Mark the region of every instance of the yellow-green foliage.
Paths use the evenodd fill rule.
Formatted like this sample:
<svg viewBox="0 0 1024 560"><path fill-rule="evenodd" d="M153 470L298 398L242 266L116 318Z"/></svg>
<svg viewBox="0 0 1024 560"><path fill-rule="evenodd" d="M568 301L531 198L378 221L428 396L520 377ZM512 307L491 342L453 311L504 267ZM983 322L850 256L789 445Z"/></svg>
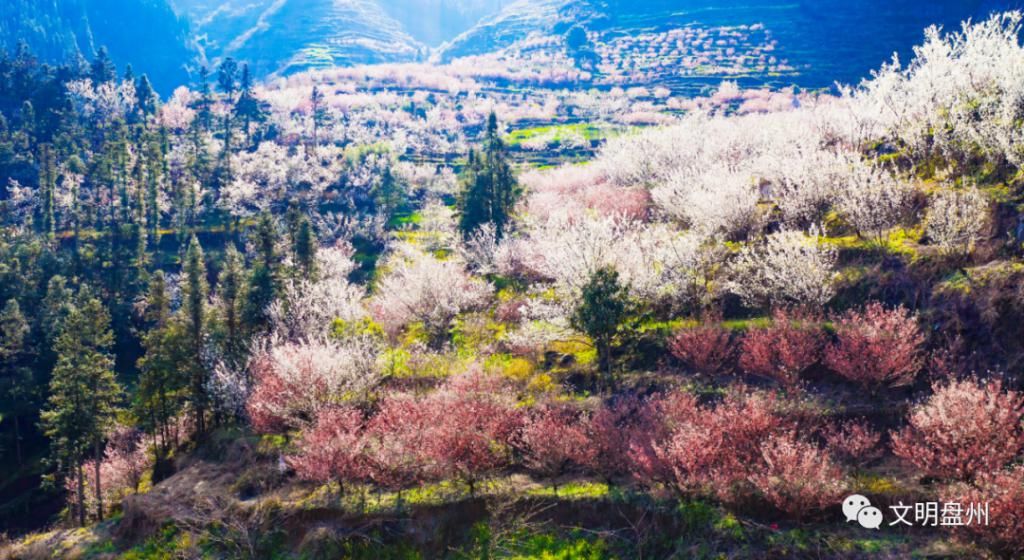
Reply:
<svg viewBox="0 0 1024 560"><path fill-rule="evenodd" d="M609 485L600 482L583 481L579 482L570 482L557 487L557 490L551 486L546 486L542 488L536 488L529 491L527 495L542 497L556 497L563 500L599 499L606 498L609 493Z"/></svg>
<svg viewBox="0 0 1024 560"><path fill-rule="evenodd" d="M854 476L852 480L852 490L863 494L870 495L896 497L912 494L912 490L908 488L897 479L883 475L871 473L862 473Z"/></svg>
<svg viewBox="0 0 1024 560"><path fill-rule="evenodd" d="M552 351L562 354L572 356L577 364L584 365L588 365L594 363L597 358L597 352L595 347L586 340L579 338L552 342L549 346Z"/></svg>
<svg viewBox="0 0 1024 560"><path fill-rule="evenodd" d="M331 335L339 339L349 338L355 336L375 336L383 339L385 334L382 326L368 317L364 317L355 321L345 321L341 319L335 319L332 325Z"/></svg>
<svg viewBox="0 0 1024 560"><path fill-rule="evenodd" d="M499 375L518 382L524 382L531 378L535 370L535 365L530 361L524 358L517 357L501 353L503 354L491 354L484 362L484 367L487 372Z"/></svg>

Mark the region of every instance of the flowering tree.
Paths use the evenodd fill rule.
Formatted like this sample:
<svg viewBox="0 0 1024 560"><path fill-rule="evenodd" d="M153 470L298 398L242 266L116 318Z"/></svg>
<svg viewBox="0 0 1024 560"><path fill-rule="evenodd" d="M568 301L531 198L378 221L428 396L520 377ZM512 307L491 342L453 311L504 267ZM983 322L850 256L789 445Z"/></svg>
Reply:
<svg viewBox="0 0 1024 560"><path fill-rule="evenodd" d="M119 506L124 497L138 492L144 474L152 465L152 461L142 440L142 434L137 430L125 427L117 427L110 436L98 468L102 487L101 492L105 513L109 513ZM77 497L78 477L72 474L65 481L65 486L68 491L69 508L73 511L78 511ZM81 472L84 473L84 483L87 489L95 489L97 472L95 460L87 460ZM95 493L87 490L84 494L86 512L95 512L97 507Z"/></svg>
<svg viewBox="0 0 1024 560"><path fill-rule="evenodd" d="M935 194L930 201L925 220L927 238L947 254L969 254L973 249L975 244L980 238L989 220L989 205L985 195L975 188L964 190L944 190Z"/></svg>
<svg viewBox="0 0 1024 560"><path fill-rule="evenodd" d="M897 386L911 383L921 366L921 348L924 342L924 337L917 324L916 317L902 306L889 310L876 301L865 306L863 311L849 310L835 320L836 342L825 350L825 364L841 376L866 388L882 385Z"/></svg>
<svg viewBox="0 0 1024 560"><path fill-rule="evenodd" d="M388 397L382 402L376 415L371 418L367 426L365 440L367 463L367 473L370 479L379 486L399 491L434 477L438 469L428 453L428 438L434 418L428 414L428 410L410 395L395 394Z"/></svg>
<svg viewBox="0 0 1024 560"><path fill-rule="evenodd" d="M362 398L380 381L381 375L377 362L380 349L376 341L368 337L358 337L343 343L334 341L288 342L269 342L266 348L259 351L251 358L249 368L254 381L254 387L246 406L251 421L256 430L265 431L302 427L313 423L321 411L338 403Z"/></svg>
<svg viewBox="0 0 1024 560"><path fill-rule="evenodd" d="M683 425L692 421L701 412L696 399L692 394L682 391L674 391L666 394L657 395L642 402L637 412L636 425L625 435L628 442L628 457L632 476L647 487L656 484L671 484L674 479L673 467L663 451L666 443L676 430Z"/></svg>
<svg viewBox="0 0 1024 560"><path fill-rule="evenodd" d="M783 230L766 236L763 242L751 244L745 247L730 265L730 281L727 288L741 297L747 305L756 306L768 303L777 304L824 305L834 296L833 284L837 257L836 250L822 243L816 235L808 237L799 231Z"/></svg>
<svg viewBox="0 0 1024 560"><path fill-rule="evenodd" d="M471 496L479 479L509 462L509 441L519 423L519 416L514 408L514 399L509 398L509 388L498 379L475 371L451 377L443 387L426 397L421 403L429 420L425 437L425 450L440 476L462 480L467 483Z"/></svg>
<svg viewBox="0 0 1024 560"><path fill-rule="evenodd" d="M388 271L377 285L376 294L371 304L373 314L389 331L394 332L413 322L422 322L435 346L443 343L449 332L452 322L459 313L479 307L486 301L490 294L490 285L470 276L460 260L453 258L442 260L418 250L407 248L398 250L387 263Z"/></svg>
<svg viewBox="0 0 1024 560"><path fill-rule="evenodd" d="M822 435L827 445L828 450L836 457L849 464L861 466L881 457L883 450L880 445L882 436L865 421L855 421L851 420L844 423L829 425L823 430Z"/></svg>
<svg viewBox="0 0 1024 560"><path fill-rule="evenodd" d="M352 258L354 251L350 245L344 244L333 247L320 248L316 253L316 277L306 277L288 280L283 284L280 296L268 308L273 335L285 340L300 341L324 340L331 332L334 320L339 319L349 323L366 315L361 303L364 289L348 282L348 275L357 267Z"/></svg>
<svg viewBox="0 0 1024 560"><path fill-rule="evenodd" d="M539 408L529 415L518 437L516 444L523 456L523 463L530 471L548 478L554 478L562 475L574 466L584 466L592 462L596 450L588 436L586 423L578 411L564 405L547 405ZM552 480L553 488L557 494L557 480Z"/></svg>
<svg viewBox="0 0 1024 560"><path fill-rule="evenodd" d="M631 463L629 455L632 436L638 428L638 418L642 405L636 397L623 397L601 406L591 416L588 425L588 436L595 449L588 467L609 482L618 477L624 476L630 473Z"/></svg>
<svg viewBox="0 0 1024 560"><path fill-rule="evenodd" d="M734 503L747 497L751 491L749 477L765 465L761 447L768 437L791 427L791 423L778 411L774 397L765 395L733 393L717 406L705 406L691 420L678 426L664 444L655 448L656 454L664 464L671 468L673 475L672 484L679 493L713 494L720 500Z"/></svg>
<svg viewBox="0 0 1024 560"><path fill-rule="evenodd" d="M694 373L712 375L724 372L733 356L734 351L731 332L715 321L690 328L681 329L670 339L668 344L670 352L688 366Z"/></svg>
<svg viewBox="0 0 1024 560"><path fill-rule="evenodd" d="M967 379L934 386L934 394L926 401L913 408L907 420L907 426L892 435L892 448L894 453L916 466L927 476L970 480L982 473L994 472L1013 460L1024 447L1024 427L1020 424L1024 418L1024 396L1015 391L1004 391L1001 381L981 382Z"/></svg>
<svg viewBox="0 0 1024 560"><path fill-rule="evenodd" d="M826 452L815 445L800 439L791 433L787 433L769 437L760 447L764 468L756 470L749 478L751 482L770 503L780 510L792 516L803 518L812 513L835 505L842 496L845 489L842 470L836 465Z"/></svg>
<svg viewBox="0 0 1024 560"><path fill-rule="evenodd" d="M357 409L345 407L325 409L317 416L315 424L303 431L297 446L297 453L285 459L300 478L321 482L337 482L343 494L345 483L359 480L365 477L367 470L363 434L365 423L362 413Z"/></svg>
<svg viewBox="0 0 1024 560"><path fill-rule="evenodd" d="M882 241L885 233L897 225L907 212L913 191L912 187L899 179L891 172L878 166L863 163L856 160L850 163L851 167L843 186L837 194L837 208L860 235L871 234L878 242Z"/></svg>
<svg viewBox="0 0 1024 560"><path fill-rule="evenodd" d="M946 488L942 494L943 503L960 503L963 508L962 515L968 515L966 510L972 507L987 507L987 517L984 522L980 520L951 529L957 534L980 543L1003 557L1010 558L1018 557L1024 553L1024 505L1024 466L1017 466L1010 469L982 475L973 485L959 484Z"/></svg>
<svg viewBox="0 0 1024 560"><path fill-rule="evenodd" d="M742 369L751 374L775 380L788 389L794 389L799 382L799 375L821 358L825 343L825 336L820 326L821 317L779 308L773 312L771 325L764 328L752 327L743 337L739 363Z"/></svg>

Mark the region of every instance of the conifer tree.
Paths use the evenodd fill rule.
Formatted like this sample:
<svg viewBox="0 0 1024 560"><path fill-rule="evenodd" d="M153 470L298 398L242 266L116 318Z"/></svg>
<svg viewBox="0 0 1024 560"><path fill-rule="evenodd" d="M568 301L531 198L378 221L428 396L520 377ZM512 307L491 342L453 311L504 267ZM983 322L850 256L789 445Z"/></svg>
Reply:
<svg viewBox="0 0 1024 560"><path fill-rule="evenodd" d="M272 217L268 214L263 214L258 224L256 233L257 259L253 266L248 285L243 316L243 322L249 327L251 332L258 332L264 329L268 323L267 310L275 298L277 289L277 258L275 249L277 237L277 233Z"/></svg>
<svg viewBox="0 0 1024 560"><path fill-rule="evenodd" d="M218 290L221 307L221 318L224 330L224 355L229 362L236 365L244 358L245 343L243 333L242 315L243 301L245 290L244 264L241 254L230 243L225 253L224 264L220 277Z"/></svg>
<svg viewBox="0 0 1024 560"><path fill-rule="evenodd" d="M106 47L101 46L97 51L95 57L91 63L90 76L94 84L98 85L113 81L116 77L116 69L108 54Z"/></svg>
<svg viewBox="0 0 1024 560"><path fill-rule="evenodd" d="M303 277L310 278L314 272L316 257L317 240L308 217L303 214L299 219L294 239L294 249L295 261L298 268Z"/></svg>
<svg viewBox="0 0 1024 560"><path fill-rule="evenodd" d="M482 225L489 223L494 225L497 239L503 238L510 224L515 204L519 195L519 189L507 155L504 143L499 134L496 114L490 113L483 149L480 153L470 152L467 165L461 177L462 193L459 202L460 217L459 226L464 237L468 237Z"/></svg>
<svg viewBox="0 0 1024 560"><path fill-rule="evenodd" d="M12 298L6 302L0 314L0 418L13 422L15 456L18 466L23 465L21 418L32 409L35 388L31 370L26 367L24 358L27 354L26 339L29 332L29 327L17 301Z"/></svg>
<svg viewBox="0 0 1024 560"><path fill-rule="evenodd" d="M78 480L77 497L79 524L85 524L85 496L83 463L91 447L95 459L94 488L97 505L97 518L103 519L102 483L100 468L104 435L115 420L116 404L123 393L113 371L114 360L110 350L113 344L109 315L101 302L84 291L62 324L54 346L58 359L51 376L49 401L41 416L44 433L50 438L52 452L57 463Z"/></svg>
<svg viewBox="0 0 1024 560"><path fill-rule="evenodd" d="M200 436L206 432L205 414L208 406L206 390L208 375L205 352L207 333L207 315L206 302L208 290L203 250L194 234L190 240L183 265L182 280L182 306L180 311L188 342L188 361L186 366L190 372L190 400L194 411L196 431Z"/></svg>
<svg viewBox="0 0 1024 560"><path fill-rule="evenodd" d="M609 386L613 385L612 358L612 346L620 325L627 316L629 309L628 291L620 282L618 273L614 268L605 267L599 269L592 274L582 291L580 302L569 320L573 328L589 336L592 340L598 354L600 369L605 376Z"/></svg>
<svg viewBox="0 0 1024 560"><path fill-rule="evenodd" d="M54 205L56 185L56 164L53 149L49 144L45 144L40 147L39 160L39 200L36 219L37 230L48 239L53 240L56 230Z"/></svg>

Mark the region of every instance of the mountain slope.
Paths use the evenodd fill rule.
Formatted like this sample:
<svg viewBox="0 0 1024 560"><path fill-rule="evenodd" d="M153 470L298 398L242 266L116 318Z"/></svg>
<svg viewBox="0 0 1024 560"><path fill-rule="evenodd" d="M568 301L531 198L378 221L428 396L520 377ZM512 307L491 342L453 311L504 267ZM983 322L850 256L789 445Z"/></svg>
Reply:
<svg viewBox="0 0 1024 560"><path fill-rule="evenodd" d="M122 64L132 64L137 71L147 73L158 90L165 94L188 79L187 68L194 56L187 22L176 14L166 0L5 0L0 12L0 47L12 52L23 39L38 58L51 63L63 63L80 55L90 59L99 47L106 46L112 58Z"/></svg>
<svg viewBox="0 0 1024 560"><path fill-rule="evenodd" d="M256 75L283 75L311 68L370 63L416 60L427 48L404 31L401 24L391 17L373 0L269 0L214 2L206 0L178 0L178 6L192 17L198 42L206 62L213 63L226 56L249 62Z"/></svg>

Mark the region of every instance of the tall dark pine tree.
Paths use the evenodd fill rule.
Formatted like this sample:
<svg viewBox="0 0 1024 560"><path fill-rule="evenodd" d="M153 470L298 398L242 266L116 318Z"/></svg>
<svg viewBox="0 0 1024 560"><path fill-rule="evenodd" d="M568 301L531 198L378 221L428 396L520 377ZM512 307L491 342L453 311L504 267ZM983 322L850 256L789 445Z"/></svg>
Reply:
<svg viewBox="0 0 1024 560"><path fill-rule="evenodd" d="M296 232L294 238L294 245L293 249L296 264L300 273L305 277L310 277L314 272L316 257L317 240L309 219L303 214L298 221Z"/></svg>
<svg viewBox="0 0 1024 560"><path fill-rule="evenodd" d="M225 252L224 264L219 280L218 292L221 305L221 321L223 325L224 355L228 362L239 366L245 354L245 342L242 321L242 306L245 289L244 264L242 256L235 248L233 244L230 244Z"/></svg>
<svg viewBox="0 0 1024 560"><path fill-rule="evenodd" d="M169 297L164 272L158 270L150 277L148 293L146 297L144 319L149 330L142 341L145 353L138 363L140 374L135 393L134 409L141 428L154 436L154 448L156 452L156 471L163 472L164 462L177 439L172 423L180 411L189 382L188 373L181 364L187 364L191 356L183 321L171 321Z"/></svg>
<svg viewBox="0 0 1024 560"><path fill-rule="evenodd" d="M196 111L196 119L203 130L208 131L212 130L213 110L213 96L209 81L209 70L204 66L199 69L199 98L195 101L194 108Z"/></svg>
<svg viewBox="0 0 1024 560"><path fill-rule="evenodd" d="M108 54L106 47L100 47L97 51L95 57L91 63L90 76L94 84L101 84L113 81L116 77L116 69Z"/></svg>
<svg viewBox="0 0 1024 560"><path fill-rule="evenodd" d="M218 87L225 97L228 104L233 106L234 102L234 97L238 87L237 80L238 65L233 58L227 57L220 65L218 71ZM232 111L224 111L222 127L223 147L221 155L223 167L227 168L232 147ZM230 170L226 168L225 173L230 174Z"/></svg>
<svg viewBox="0 0 1024 560"><path fill-rule="evenodd" d="M22 418L31 411L35 389L34 379L25 359L27 355L26 338L29 332L29 327L16 299L9 299L0 312L0 417L13 425L13 434L15 458L19 466L23 464L22 439Z"/></svg>
<svg viewBox="0 0 1024 560"><path fill-rule="evenodd" d="M312 131L312 143L313 149L315 152L319 144L319 130L326 124L328 119L328 115L325 104L325 97L322 91L315 85L312 90L310 99L311 105L313 130Z"/></svg>
<svg viewBox="0 0 1024 560"><path fill-rule="evenodd" d="M38 231L48 239L53 240L55 233L55 195L57 175L56 164L53 148L48 144L43 144L39 150L39 190L36 221Z"/></svg>
<svg viewBox="0 0 1024 560"><path fill-rule="evenodd" d="M262 106L253 91L253 84L248 64L243 64L241 72L241 76L239 84L239 97L236 103L235 108L236 117L241 119L243 129L245 136L245 148L249 148L252 144L252 124L260 122L264 118Z"/></svg>
<svg viewBox="0 0 1024 560"><path fill-rule="evenodd" d="M197 238L193 235L189 243L183 266L182 291L182 305L180 311L186 330L189 356L188 365L190 372L190 399L194 411L196 431L199 436L206 432L206 414L208 406L208 399L206 387L208 378L205 350L207 334L207 318L206 301L208 291L204 255Z"/></svg>
<svg viewBox="0 0 1024 560"><path fill-rule="evenodd" d="M262 330L267 326L268 319L267 311L276 296L277 286L277 257L275 248L276 244L277 234L273 219L270 215L265 213L261 217L257 227L257 261L254 263L248 285L244 307L243 321L253 334Z"/></svg>
<svg viewBox="0 0 1024 560"><path fill-rule="evenodd" d="M102 483L100 468L104 435L115 419L117 403L122 392L113 372L114 359L110 352L113 341L107 311L98 299L85 292L63 322L54 347L58 357L51 377L49 402L41 416L45 434L50 438L52 451L58 464L77 479L77 512L80 525L85 523L85 496L83 462L91 447L95 459L94 488L97 505L97 518L103 519Z"/></svg>
<svg viewBox="0 0 1024 560"><path fill-rule="evenodd" d="M460 219L459 225L463 236L468 237L484 224L492 224L497 238L501 240L507 232L519 193L519 188L510 164L504 143L498 130L496 115L492 112L488 119L488 123L482 152L477 153L471 152L461 179L462 193L459 201Z"/></svg>

